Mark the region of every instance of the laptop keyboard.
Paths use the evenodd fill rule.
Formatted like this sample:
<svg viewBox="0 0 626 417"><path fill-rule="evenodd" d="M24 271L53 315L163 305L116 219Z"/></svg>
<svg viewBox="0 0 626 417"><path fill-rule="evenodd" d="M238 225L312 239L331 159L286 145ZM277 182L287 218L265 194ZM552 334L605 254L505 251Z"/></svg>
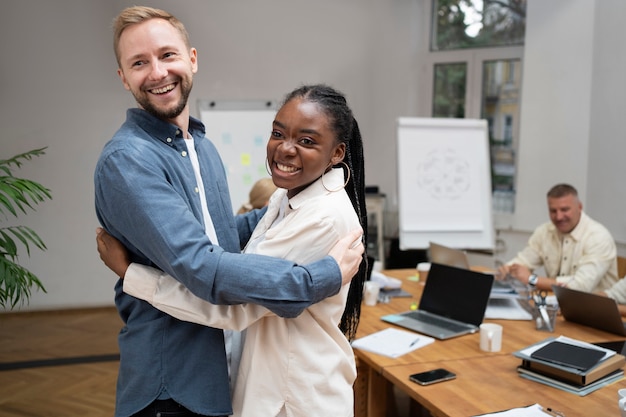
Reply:
<svg viewBox="0 0 626 417"><path fill-rule="evenodd" d="M427 324L436 326L452 331L461 331L466 330L469 326L458 323L451 322L443 318L434 316L417 311L413 311L406 314L405 316L413 318Z"/></svg>

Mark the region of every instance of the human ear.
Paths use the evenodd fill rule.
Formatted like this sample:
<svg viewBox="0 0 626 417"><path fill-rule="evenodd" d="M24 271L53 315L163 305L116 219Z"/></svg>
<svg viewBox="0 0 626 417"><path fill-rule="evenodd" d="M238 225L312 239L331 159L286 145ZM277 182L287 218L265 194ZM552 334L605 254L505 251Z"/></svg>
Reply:
<svg viewBox="0 0 626 417"><path fill-rule="evenodd" d="M339 163L344 159L345 155L346 147L345 143L341 143L335 147L332 158L331 159L332 165L335 165Z"/></svg>
<svg viewBox="0 0 626 417"><path fill-rule="evenodd" d="M117 73L121 80L126 90L130 90L130 87L126 81L126 79L123 72L121 68L118 68Z"/></svg>
<svg viewBox="0 0 626 417"><path fill-rule="evenodd" d="M191 64L192 73L196 74L198 69L197 52L196 48L191 48L189 54L190 54L190 58Z"/></svg>

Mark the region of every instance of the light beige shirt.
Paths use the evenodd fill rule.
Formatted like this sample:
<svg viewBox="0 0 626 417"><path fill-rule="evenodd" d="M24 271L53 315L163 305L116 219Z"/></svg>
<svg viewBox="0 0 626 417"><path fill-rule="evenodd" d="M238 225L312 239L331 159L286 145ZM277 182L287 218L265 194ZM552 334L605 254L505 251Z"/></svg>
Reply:
<svg viewBox="0 0 626 417"><path fill-rule="evenodd" d="M338 327L344 309L349 286L344 286L338 294L309 307L298 318L288 319L277 317L259 305L216 306L196 297L176 280L160 271L142 265L132 264L124 278L124 291L149 302L157 308L177 318L214 327L238 330L247 328L244 348L234 391L233 406L235 416L274 417L280 415L292 417L349 417L353 415L353 386L356 376L356 368L352 348ZM341 189L336 192L328 192L319 180L289 200L289 205L282 221L279 217L281 203L286 197L286 190L278 189L271 198L267 213L260 221L251 238L256 253L284 258L303 264L323 258L340 238L361 225L349 199L343 188L343 171L336 169L324 176L324 183L330 190Z"/></svg>
<svg viewBox="0 0 626 417"><path fill-rule="evenodd" d="M621 304L626 304L626 278L622 278L614 285L609 289L605 291L608 296L616 301Z"/></svg>
<svg viewBox="0 0 626 417"><path fill-rule="evenodd" d="M600 291L609 288L618 280L617 273L616 246L613 237L605 227L592 219L583 212L577 226L569 234L561 234L551 222L547 222L536 229L529 239L528 244L509 264L517 263L525 266L532 270L543 267L548 277L556 278L557 282L573 289L588 292Z"/></svg>

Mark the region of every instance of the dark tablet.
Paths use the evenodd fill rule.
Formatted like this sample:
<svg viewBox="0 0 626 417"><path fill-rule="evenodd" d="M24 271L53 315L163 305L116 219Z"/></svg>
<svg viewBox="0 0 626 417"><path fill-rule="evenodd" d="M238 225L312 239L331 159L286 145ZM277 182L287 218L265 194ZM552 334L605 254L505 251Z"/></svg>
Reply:
<svg viewBox="0 0 626 417"><path fill-rule="evenodd" d="M588 370L594 366L605 356L605 352L596 349L583 347L557 341L553 341L531 354L531 358L541 360L584 371Z"/></svg>

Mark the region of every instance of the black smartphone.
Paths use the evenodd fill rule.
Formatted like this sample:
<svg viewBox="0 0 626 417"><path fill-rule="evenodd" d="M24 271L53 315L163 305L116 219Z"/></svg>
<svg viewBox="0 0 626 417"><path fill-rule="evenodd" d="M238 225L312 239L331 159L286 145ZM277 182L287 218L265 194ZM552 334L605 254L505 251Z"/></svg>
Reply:
<svg viewBox="0 0 626 417"><path fill-rule="evenodd" d="M456 378L456 374L453 373L443 368L439 368L428 371L414 374L410 375L409 379L421 385L428 385L449 380Z"/></svg>

